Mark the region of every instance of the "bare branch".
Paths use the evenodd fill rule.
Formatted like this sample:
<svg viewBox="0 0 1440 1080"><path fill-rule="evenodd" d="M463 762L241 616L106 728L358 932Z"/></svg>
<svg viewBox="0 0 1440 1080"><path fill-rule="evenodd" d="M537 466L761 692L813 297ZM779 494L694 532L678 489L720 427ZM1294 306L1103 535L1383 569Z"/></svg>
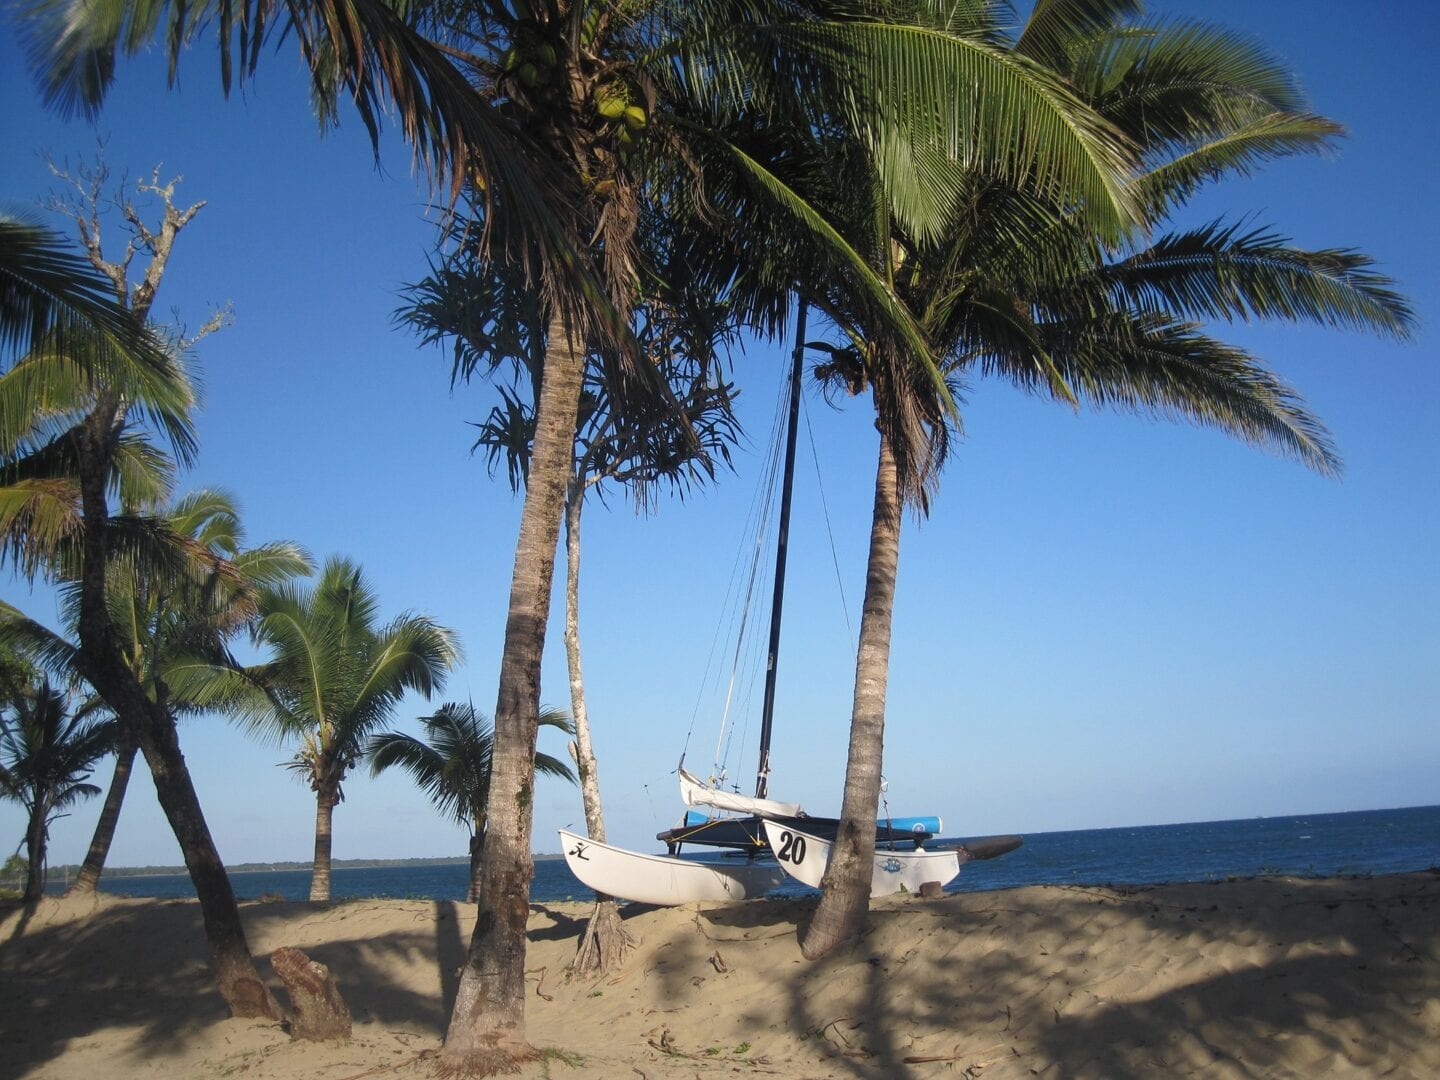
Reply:
<svg viewBox="0 0 1440 1080"><path fill-rule="evenodd" d="M54 177L75 190L74 196L55 195L46 201L47 208L74 219L81 242L90 263L111 281L117 300L123 305L128 299L128 266L135 252L128 244L124 256L118 263L104 258L102 231L102 205L110 177L110 169L104 158L104 145L102 141L94 165L80 164L72 174L67 163L62 168L50 157L45 158L47 166Z"/></svg>
<svg viewBox="0 0 1440 1080"><path fill-rule="evenodd" d="M178 174L163 185L160 180L161 165L157 165L152 171L150 181L137 180L136 191L160 198L164 209L158 233L148 227L133 203L126 199L122 211L133 232L151 256L142 281L133 288L130 299L131 308L142 319L147 317L164 274L176 237L206 204L204 199L181 211L174 203L175 186L183 179Z"/></svg>
<svg viewBox="0 0 1440 1080"><path fill-rule="evenodd" d="M207 336L233 324L235 320L232 301L227 301L223 307L215 310L193 336L185 336L184 327L179 320L178 311L171 309L177 325L181 326L180 337L181 350L186 352Z"/></svg>

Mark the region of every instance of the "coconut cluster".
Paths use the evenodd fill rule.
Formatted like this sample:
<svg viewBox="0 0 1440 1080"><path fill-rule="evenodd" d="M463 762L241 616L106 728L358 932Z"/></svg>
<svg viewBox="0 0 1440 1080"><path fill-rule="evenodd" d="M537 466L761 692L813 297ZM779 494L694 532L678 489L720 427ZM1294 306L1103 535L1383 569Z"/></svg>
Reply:
<svg viewBox="0 0 1440 1080"><path fill-rule="evenodd" d="M615 124L619 143L623 145L631 145L639 133L645 129L648 123L648 114L642 105L634 103L631 88L622 79L596 85L592 95L597 113L604 120Z"/></svg>
<svg viewBox="0 0 1440 1080"><path fill-rule="evenodd" d="M546 86L555 81L556 69L560 59L560 53L555 43L547 38L537 24L523 23L516 30L514 43L506 52L502 60L502 69L505 74L512 77L528 90Z"/></svg>

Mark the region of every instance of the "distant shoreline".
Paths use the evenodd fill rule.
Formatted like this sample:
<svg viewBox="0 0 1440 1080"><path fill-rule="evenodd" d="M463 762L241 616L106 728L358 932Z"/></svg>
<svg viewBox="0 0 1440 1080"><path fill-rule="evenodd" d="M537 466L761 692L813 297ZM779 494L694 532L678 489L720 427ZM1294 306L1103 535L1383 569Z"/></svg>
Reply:
<svg viewBox="0 0 1440 1080"><path fill-rule="evenodd" d="M403 859L332 859L332 870L450 865L468 865L468 857L423 857ZM126 877L177 876L189 875L186 866L173 866L121 867L106 867L101 878ZM278 861L267 863L254 862L237 864L225 868L228 874L263 873L310 870L313 864L309 861ZM68 864L48 868L46 881L69 880L78 874L81 866ZM538 862L564 858L559 854L536 854L532 857Z"/></svg>

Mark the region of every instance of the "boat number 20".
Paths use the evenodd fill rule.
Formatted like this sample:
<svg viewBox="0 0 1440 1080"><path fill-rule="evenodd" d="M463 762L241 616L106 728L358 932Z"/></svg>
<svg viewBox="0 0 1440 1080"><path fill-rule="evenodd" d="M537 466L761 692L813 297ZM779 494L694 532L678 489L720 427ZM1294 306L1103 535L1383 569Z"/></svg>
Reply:
<svg viewBox="0 0 1440 1080"><path fill-rule="evenodd" d="M788 831L783 831L780 838L781 842L780 847L776 854L777 861L789 861L799 866L804 860L806 851L806 842L804 837L794 835Z"/></svg>

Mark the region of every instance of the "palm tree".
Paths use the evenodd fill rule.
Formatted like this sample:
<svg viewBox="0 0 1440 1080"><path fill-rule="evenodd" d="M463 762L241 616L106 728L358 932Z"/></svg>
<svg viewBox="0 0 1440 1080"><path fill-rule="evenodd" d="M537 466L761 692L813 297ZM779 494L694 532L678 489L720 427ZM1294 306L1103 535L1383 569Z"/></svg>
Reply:
<svg viewBox="0 0 1440 1080"><path fill-rule="evenodd" d="M735 123L803 137L820 126L867 148L891 184L894 211L906 224L928 233L943 227L956 162L988 162L996 172L1076 207L1111 239L1128 227L1135 209L1121 182L1128 153L1117 133L1038 66L1017 61L982 36L946 35L895 23L883 4L843 10L781 2L641 3L619 7L591 0L392 6L384 2L225 0L219 13L222 77L228 90L234 69L230 28L242 25L241 79L255 70L266 28L293 36L310 66L323 117L334 121L340 94L351 97L374 137L383 111L392 108L421 165L455 198L469 179L484 194L479 236L486 252L519 264L531 278L545 327L534 445L515 558L495 718L494 776L479 920L446 1041L445 1066L456 1071L506 1070L535 1053L524 1041L525 887L532 875L530 794L539 707L539 672L586 353L597 347L615 359L614 385L633 390L647 386L628 331L640 271L634 246L639 209L665 187L648 182L665 169L699 187L710 178L692 166L703 158L723 158L755 198L815 235L827 256L822 265L846 276L909 345L908 360L938 380L923 340L881 277L770 168L778 159L755 158L724 135ZM194 8L180 3L142 5L134 0L41 0L27 9L33 59L51 102L94 112L114 76L116 50L135 51L164 35L173 62L198 29ZM765 246L749 235L736 244L753 256ZM733 219L727 228L737 237L750 223Z"/></svg>
<svg viewBox="0 0 1440 1080"><path fill-rule="evenodd" d="M93 699L70 712L66 694L43 679L29 686L8 688L0 713L0 796L20 803L29 814L24 842L29 869L23 899L27 903L38 901L44 892L48 830L54 820L78 801L100 794L99 788L87 782L94 764L113 751L117 728L114 718L102 713L103 704Z"/></svg>
<svg viewBox="0 0 1440 1080"><path fill-rule="evenodd" d="M493 726L469 704L447 703L431 715L419 718L429 742L401 732L385 732L372 736L364 750L373 777L392 767L404 768L429 795L439 811L470 831L470 881L467 902L476 902L486 831L486 806L489 795L493 746ZM575 775L562 760L537 751L535 764L537 773L575 781ZM573 735L573 726L563 710L543 709L540 724Z"/></svg>
<svg viewBox="0 0 1440 1080"><path fill-rule="evenodd" d="M1301 319L1404 336L1411 325L1408 307L1364 257L1351 252L1300 250L1274 234L1217 225L1166 235L1140 246L1106 246L1070 214L987 177L976 177L944 243L927 242L894 227L877 242L904 297L936 346L947 375L994 374L1055 398L1191 420L1282 451L1325 474L1339 468L1325 432L1292 392L1250 355L1206 336L1189 318L1263 317ZM1249 168L1269 157L1317 149L1338 129L1306 111L1289 75L1261 51L1213 27L1140 27L1123 19L1125 4L1090 8L1083 34L1055 17L1071 4L1038 5L1014 50L1054 64L1141 147L1148 166L1135 183L1156 225L1205 180ZM855 389L872 388L878 413L910 411L931 434L932 453L902 469L882 428L841 833L824 884L824 895L802 945L805 956L819 957L859 929L867 904L880 771L890 627L903 503L923 509L948 448L943 408L920 387L898 387L872 375L885 342L858 329L825 369Z"/></svg>
<svg viewBox="0 0 1440 1080"><path fill-rule="evenodd" d="M0 217L0 362L14 345L17 355L0 370L0 561L8 559L29 578L54 561L83 534L75 435L95 403L96 385L115 386L184 451L193 444L184 419L194 394L173 354L153 334L139 327L123 302L114 300L114 282L68 249L56 233ZM163 497L171 480L174 465L157 452L143 432L124 428L113 442L111 482L137 504ZM92 331L85 333L85 319L92 320Z"/></svg>
<svg viewBox="0 0 1440 1080"><path fill-rule="evenodd" d="M182 210L172 204L173 184L163 189L164 217L156 227L142 229L119 262L105 259L98 228L84 232L89 267L78 271L74 260L57 262L52 242L7 233L4 323L0 343L30 342L30 349L6 374L6 395L0 417L5 476L0 484L0 527L5 553L27 577L62 562L80 597L78 669L115 712L125 736L139 744L195 885L218 986L235 1016L280 1017L280 1009L255 970L230 884L210 833L180 748L172 716L148 695L128 664L107 606L106 586L112 554L123 544L154 559L154 570L204 576L214 564L190 560L183 544L171 544L136 515L112 516L109 494L143 479L157 499L167 494L174 463L137 434L137 417L162 434L181 464L194 454L193 388L176 349L162 345L145 326L177 235L193 218L199 205ZM115 299L92 333L65 332L35 340L37 331L68 311L85 315L87 304L54 302L104 288ZM143 247L150 256L142 281L130 286L130 261Z"/></svg>
<svg viewBox="0 0 1440 1080"><path fill-rule="evenodd" d="M578 767L588 834L603 843L606 838L602 802L585 693L579 631L579 595L582 513L586 496L594 489L603 500L608 486L623 487L642 511L653 509L655 486L663 481L683 496L691 486L713 478L717 463L730 461L730 448L739 432L732 410L733 388L716 373L737 329L726 305L714 301L707 290L686 289L678 267L666 267L648 290L636 317L636 343L665 392L657 402L623 402L607 382L604 357L589 356L576 424L575 447L565 502L565 641L575 739L569 747ZM540 381L539 358L532 349L540 330L517 273L480 262L462 246L427 278L408 289L409 302L396 316L419 331L426 342L454 341L457 377L466 370L513 368L513 385L501 385L502 400L479 427L474 450L485 450L492 475L503 460L512 489L519 491L528 477L535 424L534 392ZM621 922L614 898L599 895L573 965L576 972L604 971L620 961L633 942ZM642 240L647 251L660 248L659 229L650 229Z"/></svg>
<svg viewBox="0 0 1440 1080"><path fill-rule="evenodd" d="M388 721L405 692L414 690L427 697L441 687L460 654L454 633L428 617L407 613L382 626L378 621L378 599L356 563L334 556L327 561L312 589L284 584L264 590L252 632L255 643L270 648L271 658L249 668L209 671L210 683L197 697L206 704L226 710L252 732L300 744L289 765L316 794L316 816L311 901L329 901L330 892L333 811L343 799L343 782L363 754L367 738Z"/></svg>
<svg viewBox="0 0 1440 1080"><path fill-rule="evenodd" d="M236 503L224 492L199 490L155 511L154 517L173 538L212 561L210 571L201 578L146 572L134 558L117 551L107 585L107 603L133 671L154 699L176 719L205 710L187 692L196 674L230 662L227 643L256 617L258 590L313 570L308 555L295 545L283 541L246 548ZM95 893L123 805L138 745L123 729L116 739L116 761L101 813L85 859L67 894ZM54 676L77 681L79 646L0 602L0 640L32 658ZM62 612L72 636L79 620L80 596L73 583L61 586Z"/></svg>

